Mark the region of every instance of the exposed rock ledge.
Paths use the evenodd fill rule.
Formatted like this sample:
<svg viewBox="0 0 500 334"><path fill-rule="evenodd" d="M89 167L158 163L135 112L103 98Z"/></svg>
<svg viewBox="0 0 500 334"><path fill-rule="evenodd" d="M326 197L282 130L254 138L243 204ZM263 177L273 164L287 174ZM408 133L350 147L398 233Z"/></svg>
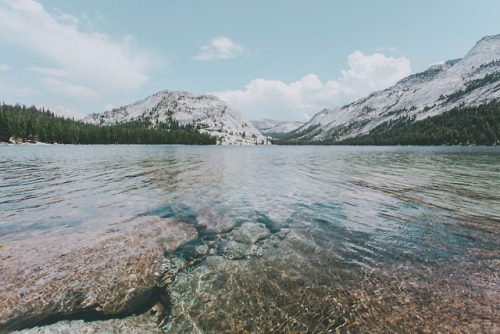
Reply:
<svg viewBox="0 0 500 334"><path fill-rule="evenodd" d="M23 241L5 242L0 248L0 333L32 326L51 317L62 317L82 312L94 312L104 315L126 315L149 299L158 283L159 270L166 252L172 252L186 242L198 238L197 230L187 224L153 216L139 218L134 227L122 232L114 230L99 235L87 243L78 246L78 235L73 235L44 238L39 244Z"/></svg>

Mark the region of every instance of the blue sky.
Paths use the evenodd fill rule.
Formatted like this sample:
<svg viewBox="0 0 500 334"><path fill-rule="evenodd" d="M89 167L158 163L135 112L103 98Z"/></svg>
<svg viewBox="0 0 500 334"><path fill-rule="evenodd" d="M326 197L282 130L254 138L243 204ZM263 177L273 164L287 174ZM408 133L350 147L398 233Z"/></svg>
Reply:
<svg viewBox="0 0 500 334"><path fill-rule="evenodd" d="M315 0L308 1L256 0L220 0L124 1L0 0L0 102L44 106L62 115L78 117L135 102L162 90L187 91L197 95L213 94L229 102L249 119L307 120L323 108L346 104L373 91L385 88L407 75L424 70L430 64L462 57L482 36L500 34L500 0L452 1L355 1Z"/></svg>

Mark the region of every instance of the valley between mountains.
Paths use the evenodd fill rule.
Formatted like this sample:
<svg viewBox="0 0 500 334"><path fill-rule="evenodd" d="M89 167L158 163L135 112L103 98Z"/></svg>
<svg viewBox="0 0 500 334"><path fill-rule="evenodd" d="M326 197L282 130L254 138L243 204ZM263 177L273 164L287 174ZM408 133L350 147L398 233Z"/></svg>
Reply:
<svg viewBox="0 0 500 334"><path fill-rule="evenodd" d="M425 71L408 76L390 87L373 93L344 106L324 108L307 123L281 121L268 119L249 121L236 108L214 96L196 96L187 92L161 91L141 101L102 113L89 114L81 121L56 117L53 113L33 107L0 105L0 142L21 143L106 144L269 145L443 145L500 145L500 35L483 37L463 58L447 61L429 66Z"/></svg>
<svg viewBox="0 0 500 334"><path fill-rule="evenodd" d="M396 129L421 120L443 114L455 108L474 107L498 100L500 96L500 35L483 37L464 57L429 66L425 71L411 75L401 80L391 87L371 94L344 106L326 108L320 111L308 123L278 121L272 120L249 121L233 107L213 96L197 96L184 92L163 91L136 103L99 114L88 115L83 122L103 126L139 120L152 128L158 128L160 124L174 120L183 125L194 125L199 131L217 137L217 144L232 145L260 145L269 144L271 139L276 143L299 144L333 144L349 138ZM494 144L499 140L498 125L489 120L487 127L495 133Z"/></svg>

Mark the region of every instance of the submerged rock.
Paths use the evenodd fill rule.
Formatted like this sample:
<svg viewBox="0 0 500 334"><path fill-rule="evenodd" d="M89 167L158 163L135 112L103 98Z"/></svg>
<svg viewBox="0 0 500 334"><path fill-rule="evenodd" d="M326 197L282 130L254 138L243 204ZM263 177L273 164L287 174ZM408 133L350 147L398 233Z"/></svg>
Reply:
<svg viewBox="0 0 500 334"><path fill-rule="evenodd" d="M205 244L195 247L195 250L197 254L202 256L208 253L209 251L209 247L206 245Z"/></svg>
<svg viewBox="0 0 500 334"><path fill-rule="evenodd" d="M79 239L74 235L47 238L34 245L23 241L6 242L0 252L0 333L8 331L32 326L52 317L61 318L77 313L93 312L98 314L112 316L129 314L152 298L157 281L160 266L165 252L172 252L182 244L197 238L197 231L187 224L157 217L142 217L134 227L122 233L107 233L90 240L91 245L74 245L74 241ZM69 251L57 251L59 245L64 249Z"/></svg>
<svg viewBox="0 0 500 334"><path fill-rule="evenodd" d="M27 329L14 333L19 334L56 334L79 333L126 333L131 334L154 333L163 333L154 320L144 316L143 314L139 316L133 316L122 319L114 319L86 322L82 320L68 321L67 320L58 322L54 324Z"/></svg>
<svg viewBox="0 0 500 334"><path fill-rule="evenodd" d="M234 240L247 244L253 244L257 242L257 241L270 235L269 231L264 224L257 223L245 222L239 227L231 232L232 236L233 236Z"/></svg>
<svg viewBox="0 0 500 334"><path fill-rule="evenodd" d="M234 260L239 259L248 259L254 257L260 257L264 254L264 249L259 245L256 244L252 245L244 243L240 243L233 240L231 240L221 245L219 252L225 258Z"/></svg>
<svg viewBox="0 0 500 334"><path fill-rule="evenodd" d="M207 213L202 213L196 218L198 226L205 229L210 232L217 234L227 232L233 229L236 224L236 220L231 217L227 214L221 215L223 216L218 216L211 212Z"/></svg>

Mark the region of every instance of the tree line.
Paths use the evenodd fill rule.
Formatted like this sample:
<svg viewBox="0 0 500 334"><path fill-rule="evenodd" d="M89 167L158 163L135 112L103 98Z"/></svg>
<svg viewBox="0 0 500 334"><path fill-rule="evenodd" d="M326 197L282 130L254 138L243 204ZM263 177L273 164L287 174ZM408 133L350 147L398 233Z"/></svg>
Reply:
<svg viewBox="0 0 500 334"><path fill-rule="evenodd" d="M200 145L212 145L217 143L217 138L200 132L193 125L182 126L172 119L168 127L161 127L157 129L150 129L145 122L131 122L105 126L98 126L67 118L57 116L49 110L42 109L40 110L33 106L29 107L18 105L8 105L3 103L0 107L0 142L7 142L12 139L23 142L37 142L67 144L177 144Z"/></svg>
<svg viewBox="0 0 500 334"><path fill-rule="evenodd" d="M403 126L397 124L387 129L373 131L366 135L350 138L336 142L335 144L346 145L488 145L496 145L500 144L500 102L497 101L473 107L468 107L456 108L439 115L421 120L408 123Z"/></svg>
<svg viewBox="0 0 500 334"><path fill-rule="evenodd" d="M397 119L382 123L367 134L340 140L332 137L322 141L309 141L275 140L272 144L291 145L417 145L421 146L456 145L500 145L500 101L494 101L482 105L470 107L457 107L439 115L416 121L414 116L410 117L402 115Z"/></svg>

